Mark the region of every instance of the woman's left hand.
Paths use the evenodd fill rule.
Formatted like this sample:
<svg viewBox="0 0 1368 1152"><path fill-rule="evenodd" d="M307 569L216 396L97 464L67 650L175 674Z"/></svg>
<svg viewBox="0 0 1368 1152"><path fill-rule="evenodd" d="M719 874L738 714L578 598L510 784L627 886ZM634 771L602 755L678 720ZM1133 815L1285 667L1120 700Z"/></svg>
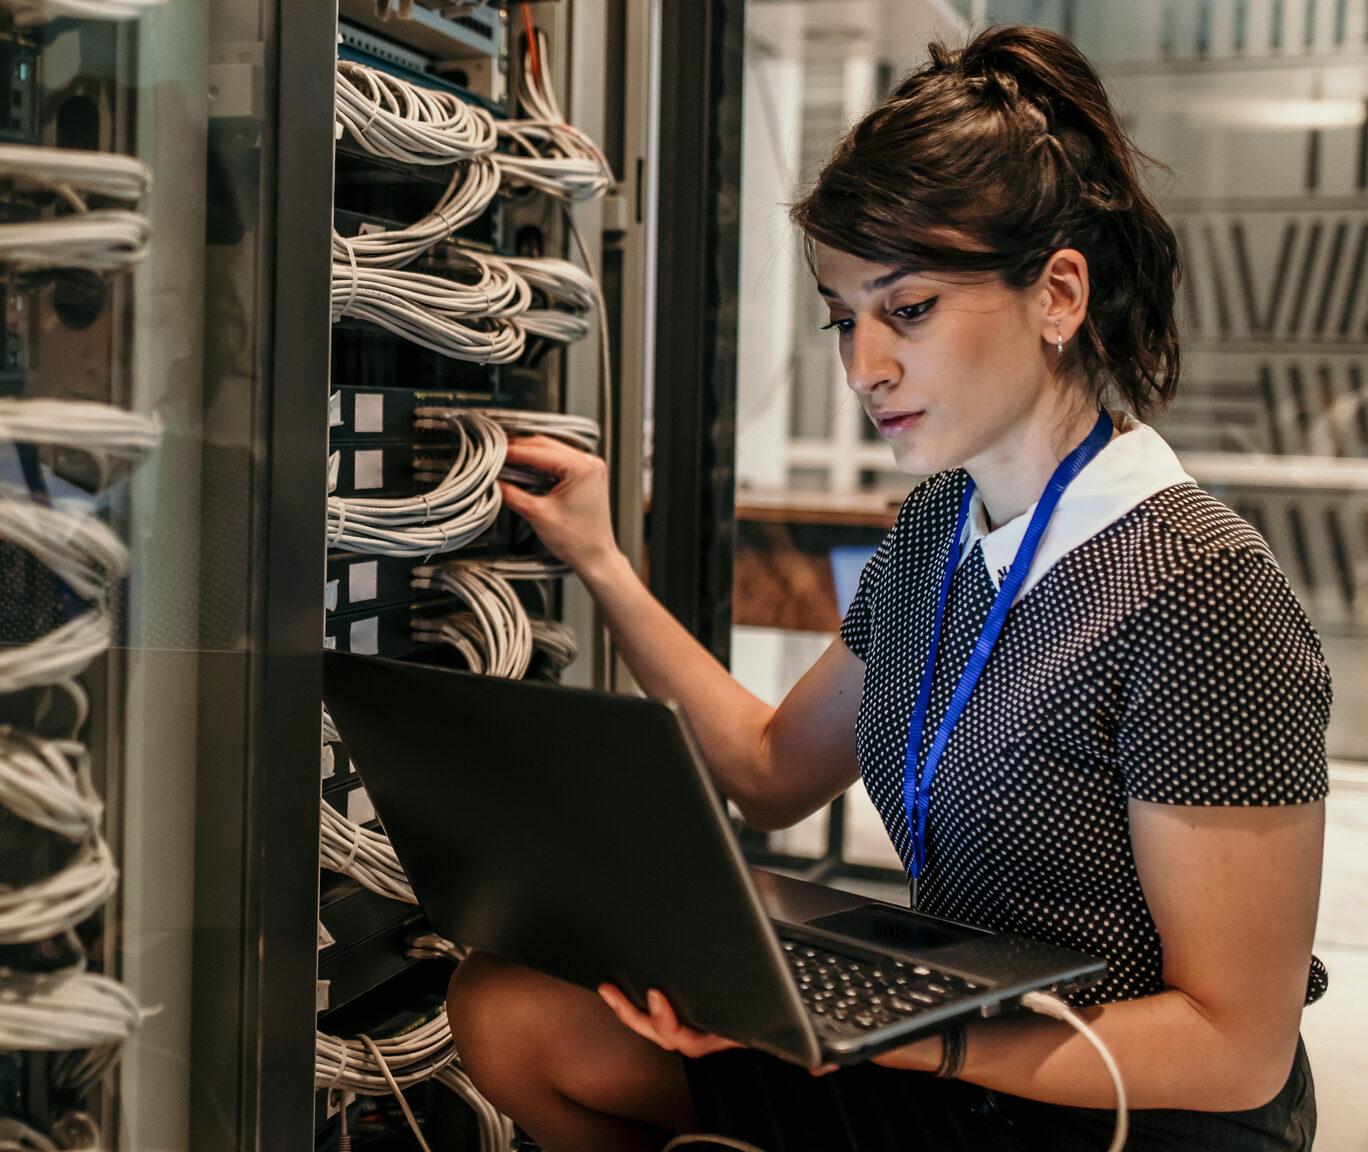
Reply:
<svg viewBox="0 0 1368 1152"><path fill-rule="evenodd" d="M599 994L623 1023L637 1033L669 1051L676 1051L691 1059L729 1049L743 1047L738 1041L698 1031L681 1023L665 996L653 988L647 992L648 1012L641 1012L616 986L604 984L598 987Z"/></svg>

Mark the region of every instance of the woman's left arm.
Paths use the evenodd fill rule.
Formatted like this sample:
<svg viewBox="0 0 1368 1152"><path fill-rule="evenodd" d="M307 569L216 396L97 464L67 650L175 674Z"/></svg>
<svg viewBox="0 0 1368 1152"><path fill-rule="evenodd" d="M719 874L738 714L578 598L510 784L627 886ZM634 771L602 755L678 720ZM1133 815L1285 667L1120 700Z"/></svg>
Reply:
<svg viewBox="0 0 1368 1152"><path fill-rule="evenodd" d="M1133 850L1144 892L1163 944L1164 993L1081 1012L1118 1060L1131 1107L1231 1111L1260 1107L1279 1092L1291 1068L1306 989L1320 883L1324 818L1324 802L1268 807L1181 806L1131 800L1130 815ZM1105 1108L1115 1104L1114 1088L1094 1049L1069 1026L1043 1017L1019 1015L973 1023L968 1030L967 1059L961 1078L998 1091L1058 1104ZM934 1070L940 1058L941 1042L933 1038L884 1055L878 1062L894 1067Z"/></svg>

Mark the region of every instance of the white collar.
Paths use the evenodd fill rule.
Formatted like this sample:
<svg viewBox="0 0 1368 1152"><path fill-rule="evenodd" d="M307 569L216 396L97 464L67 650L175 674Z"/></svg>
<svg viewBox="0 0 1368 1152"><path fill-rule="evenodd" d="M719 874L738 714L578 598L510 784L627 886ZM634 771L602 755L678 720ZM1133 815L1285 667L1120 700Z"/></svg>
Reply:
<svg viewBox="0 0 1368 1152"><path fill-rule="evenodd" d="M1118 422L1120 434L1113 437L1066 488L1044 534L1019 594L1031 589L1057 561L1159 491L1191 481L1171 449L1155 431L1128 414L1120 412ZM1024 536L1037 504L994 530L988 531L988 517L980 492L975 491L961 540L960 563L971 553L975 542L981 540L983 557L995 587L999 586Z"/></svg>

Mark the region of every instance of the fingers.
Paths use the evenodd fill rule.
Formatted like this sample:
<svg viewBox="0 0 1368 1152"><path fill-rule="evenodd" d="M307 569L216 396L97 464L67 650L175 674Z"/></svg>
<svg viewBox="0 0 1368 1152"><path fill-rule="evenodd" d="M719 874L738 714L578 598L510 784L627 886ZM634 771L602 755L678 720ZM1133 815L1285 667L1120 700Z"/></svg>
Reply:
<svg viewBox="0 0 1368 1152"><path fill-rule="evenodd" d="M684 1056L693 1058L732 1048L744 1046L737 1041L701 1032L680 1023L667 998L656 989L647 992L648 1013L644 1013L629 1001L620 990L609 984L603 984L598 989L600 995L623 1023L635 1032L667 1050L680 1052Z"/></svg>
<svg viewBox="0 0 1368 1152"><path fill-rule="evenodd" d="M506 460L510 463L528 465L559 477L564 476L578 460L585 458L588 454L550 437L542 436L514 437L508 441Z"/></svg>

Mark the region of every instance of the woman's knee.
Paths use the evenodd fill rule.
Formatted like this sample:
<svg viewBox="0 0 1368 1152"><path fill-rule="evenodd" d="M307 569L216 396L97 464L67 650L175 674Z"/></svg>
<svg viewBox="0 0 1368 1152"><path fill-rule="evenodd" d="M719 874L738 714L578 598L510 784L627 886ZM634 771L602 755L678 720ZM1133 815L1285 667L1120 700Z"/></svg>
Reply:
<svg viewBox="0 0 1368 1152"><path fill-rule="evenodd" d="M446 1008L453 1037L464 1068L477 1080L489 1075L497 1076L503 1070L525 1076L534 1071L536 1050L545 1038L546 1014L552 994L546 977L489 954L473 952L458 967L449 984Z"/></svg>

